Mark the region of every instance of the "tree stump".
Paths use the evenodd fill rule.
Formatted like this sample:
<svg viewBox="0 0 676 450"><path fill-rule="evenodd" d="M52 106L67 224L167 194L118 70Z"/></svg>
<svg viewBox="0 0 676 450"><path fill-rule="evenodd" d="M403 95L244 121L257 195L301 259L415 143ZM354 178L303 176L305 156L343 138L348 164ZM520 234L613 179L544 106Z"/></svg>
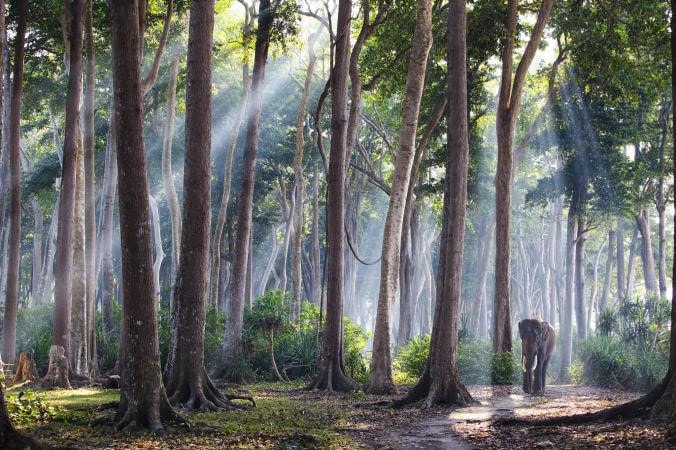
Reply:
<svg viewBox="0 0 676 450"><path fill-rule="evenodd" d="M68 360L65 356L65 349L61 346L51 345L49 353L49 365L47 373L44 378L40 382L41 386L45 388L65 388L70 389L71 387L69 380L69 365Z"/></svg>
<svg viewBox="0 0 676 450"><path fill-rule="evenodd" d="M32 353L27 352L20 352L19 359L14 377L12 381L12 385L14 385L26 382L31 382L39 379Z"/></svg>

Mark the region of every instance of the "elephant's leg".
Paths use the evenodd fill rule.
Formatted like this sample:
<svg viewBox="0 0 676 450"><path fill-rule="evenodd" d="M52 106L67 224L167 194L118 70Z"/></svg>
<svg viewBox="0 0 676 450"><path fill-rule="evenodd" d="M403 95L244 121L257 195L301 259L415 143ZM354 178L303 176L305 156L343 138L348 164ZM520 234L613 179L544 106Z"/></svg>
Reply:
<svg viewBox="0 0 676 450"><path fill-rule="evenodd" d="M535 371L534 388L534 392L537 396L544 393L544 373L543 371L545 355L544 356L544 351L538 351L538 358L537 365Z"/></svg>
<svg viewBox="0 0 676 450"><path fill-rule="evenodd" d="M545 359L542 370L542 384L541 382L542 389L542 393L544 396L545 392L545 388L547 372L548 365L550 357L549 358L549 354Z"/></svg>

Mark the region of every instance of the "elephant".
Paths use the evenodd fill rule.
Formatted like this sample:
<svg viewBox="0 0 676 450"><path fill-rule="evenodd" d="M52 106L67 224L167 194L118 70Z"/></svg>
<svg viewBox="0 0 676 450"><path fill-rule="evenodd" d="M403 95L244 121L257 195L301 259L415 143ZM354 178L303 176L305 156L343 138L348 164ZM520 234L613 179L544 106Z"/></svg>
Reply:
<svg viewBox="0 0 676 450"><path fill-rule="evenodd" d="M521 362L523 373L523 391L529 394L540 395L544 395L545 391L545 382L548 364L553 353L556 341L555 330L550 324L539 319L525 319L518 323L519 332L522 342L522 355Z"/></svg>

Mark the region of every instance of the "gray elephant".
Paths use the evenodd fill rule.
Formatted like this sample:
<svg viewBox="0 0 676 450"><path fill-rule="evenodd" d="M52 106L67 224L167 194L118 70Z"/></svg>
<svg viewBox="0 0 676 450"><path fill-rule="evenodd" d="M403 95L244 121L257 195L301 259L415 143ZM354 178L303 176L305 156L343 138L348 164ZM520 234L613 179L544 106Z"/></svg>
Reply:
<svg viewBox="0 0 676 450"><path fill-rule="evenodd" d="M545 382L548 364L553 352L556 341L555 330L550 324L539 319L525 319L518 323L519 332L522 343L522 353L521 362L523 373L523 391L529 394L544 395L545 389Z"/></svg>

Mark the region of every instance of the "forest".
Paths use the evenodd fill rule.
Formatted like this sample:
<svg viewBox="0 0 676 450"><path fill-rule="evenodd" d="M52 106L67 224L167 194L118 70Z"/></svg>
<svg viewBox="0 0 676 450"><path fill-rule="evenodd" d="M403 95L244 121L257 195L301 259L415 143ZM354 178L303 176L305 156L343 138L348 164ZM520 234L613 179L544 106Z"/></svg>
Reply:
<svg viewBox="0 0 676 450"><path fill-rule="evenodd" d="M226 448L335 449L676 448L675 163L675 0L0 0L0 449L222 449Z"/></svg>

